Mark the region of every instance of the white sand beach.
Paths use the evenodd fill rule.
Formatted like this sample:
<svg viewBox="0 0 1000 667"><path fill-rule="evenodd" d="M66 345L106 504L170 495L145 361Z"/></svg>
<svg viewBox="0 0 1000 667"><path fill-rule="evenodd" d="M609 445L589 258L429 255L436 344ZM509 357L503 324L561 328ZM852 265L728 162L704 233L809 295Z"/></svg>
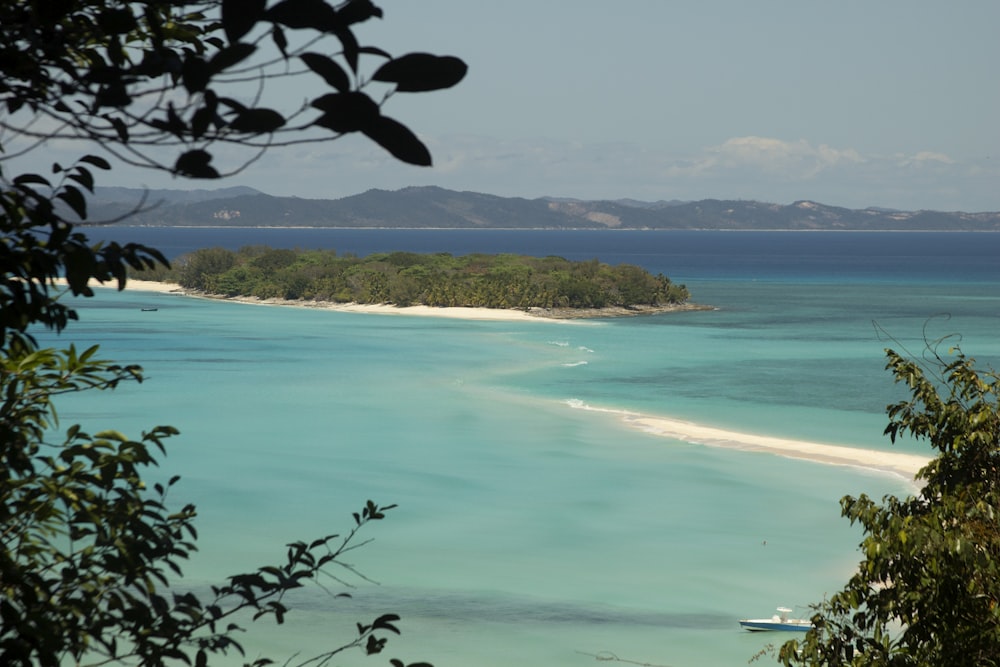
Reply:
<svg viewBox="0 0 1000 667"><path fill-rule="evenodd" d="M930 461L929 457L905 453L809 442L725 430L675 419L591 407L574 401L569 404L575 408L618 414L626 424L652 434L695 444L748 451L762 452L831 465L854 466L894 474L912 481L916 473Z"/></svg>
<svg viewBox="0 0 1000 667"><path fill-rule="evenodd" d="M920 455L815 443L727 431L671 419L636 416L625 418L626 423L651 433L699 444L751 451L767 452L787 457L834 465L857 466L897 474L911 481L916 473L929 462L929 458Z"/></svg>
<svg viewBox="0 0 1000 667"><path fill-rule="evenodd" d="M279 306L322 309L335 311L387 315L404 315L428 317L441 317L470 320L509 321L520 321L581 322L576 320L542 317L522 310L467 307L434 307L421 305L402 307L384 304L335 303L331 302L275 299L260 299L253 297L218 297L188 292L178 284L128 279L126 290L147 291L165 293L177 293L182 295L203 298L214 298L255 305Z"/></svg>
<svg viewBox="0 0 1000 667"><path fill-rule="evenodd" d="M126 289L140 291L164 293L184 293L184 288L177 284L173 283L139 280L129 278L126 284ZM102 285L108 287L113 287L117 286L114 283Z"/></svg>

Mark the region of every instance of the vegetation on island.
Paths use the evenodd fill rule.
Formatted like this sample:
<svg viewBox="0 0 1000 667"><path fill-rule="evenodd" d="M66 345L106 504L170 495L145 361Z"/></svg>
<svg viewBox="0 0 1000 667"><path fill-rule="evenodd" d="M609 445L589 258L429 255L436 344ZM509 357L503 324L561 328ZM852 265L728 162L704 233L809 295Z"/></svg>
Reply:
<svg viewBox="0 0 1000 667"><path fill-rule="evenodd" d="M887 495L880 502L866 496L842 498L842 515L862 527L865 536L859 546L862 559L846 587L815 607L814 626L802 640L789 641L780 648L779 659L785 665L808 665L870 667L951 665L1000 666L1000 373L975 369L975 361L953 347L949 356L938 352L941 340L918 361L889 349L887 369L910 391L910 397L886 408L890 419L885 431L893 441L906 435L928 442L938 455L915 476L921 487L916 495L903 498Z"/></svg>
<svg viewBox="0 0 1000 667"><path fill-rule="evenodd" d="M73 298L93 296L92 281L126 284L128 272L167 264L159 251L133 243L92 244L85 231L97 172L119 166L160 171L187 178L213 179L238 172L276 147L306 144L327 144L351 133L363 135L397 159L415 165L430 165L430 152L410 129L384 112L394 94L447 89L465 77L466 65L456 57L417 52L394 57L382 48L359 42L355 27L383 14L370 0L142 0L29 0L0 3L0 364L0 664L28 667L71 665L207 665L222 660L250 665L325 666L349 650L382 655L389 637L400 632L392 612L322 637L318 655L244 657L239 636L255 620L283 623L290 610L289 593L329 575L338 583L360 572L343 555L365 543L356 534L391 508L367 501L339 535L325 525L319 538L277 546L276 563L234 575L205 591L190 591L181 569L196 547L195 506L177 501L177 476L149 477L177 429L159 425L138 436L60 424L55 406L61 395L85 391L106 391L143 378L142 369L101 359L96 346L81 351L69 342L61 349L41 347L35 333L47 330L64 333L77 315ZM300 81L305 100L274 88L290 78ZM48 152L75 145L82 149L65 160ZM34 157L33 164L52 165L43 173L19 161ZM227 160L220 166L213 153L220 145ZM119 218L141 211L142 203ZM396 667L404 661L381 658Z"/></svg>
<svg viewBox="0 0 1000 667"><path fill-rule="evenodd" d="M249 246L234 252L223 248L201 249L176 260L172 271L158 270L132 274L138 278L178 282L183 288L230 297L244 296L265 299L308 300L344 303L478 307L512 309L590 309L680 306L690 299L686 286L672 283L670 279L630 264L610 265L595 260L573 261L553 256L541 258L509 254L475 254L456 256L447 253L423 254L408 252L379 253L361 257L350 255L338 256L335 251L274 249L266 246Z"/></svg>

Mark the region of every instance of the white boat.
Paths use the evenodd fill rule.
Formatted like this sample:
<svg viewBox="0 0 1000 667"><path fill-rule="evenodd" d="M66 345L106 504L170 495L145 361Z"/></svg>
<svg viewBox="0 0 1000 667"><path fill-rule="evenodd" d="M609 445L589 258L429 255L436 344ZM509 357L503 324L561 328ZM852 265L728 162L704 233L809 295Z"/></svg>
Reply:
<svg viewBox="0 0 1000 667"><path fill-rule="evenodd" d="M789 614L794 610L786 607L778 607L775 615L768 619L743 619L739 621L741 627L749 631L807 631L813 627L811 621L807 619L789 618Z"/></svg>

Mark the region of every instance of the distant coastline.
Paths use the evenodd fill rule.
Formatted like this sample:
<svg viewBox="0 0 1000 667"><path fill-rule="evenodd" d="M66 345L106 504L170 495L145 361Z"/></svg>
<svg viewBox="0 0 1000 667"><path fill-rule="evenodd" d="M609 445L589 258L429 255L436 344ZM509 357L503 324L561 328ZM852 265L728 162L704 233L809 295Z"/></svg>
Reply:
<svg viewBox="0 0 1000 667"><path fill-rule="evenodd" d="M805 200L784 204L746 200L707 199L692 201L583 200L548 197L529 199L424 186L393 190L373 190L339 199L310 199L272 196L248 187L193 191L98 188L89 204L90 220L124 220L126 226L241 228L418 229L601 230L879 231L1000 231L1000 212L931 211L927 210L908 211L875 207L852 209ZM144 201L150 205L136 209Z"/></svg>

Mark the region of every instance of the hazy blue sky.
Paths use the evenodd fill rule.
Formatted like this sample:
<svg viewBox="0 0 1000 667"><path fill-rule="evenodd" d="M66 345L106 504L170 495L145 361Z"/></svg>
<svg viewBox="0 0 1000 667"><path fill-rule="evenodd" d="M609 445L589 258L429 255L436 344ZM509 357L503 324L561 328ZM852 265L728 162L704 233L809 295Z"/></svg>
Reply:
<svg viewBox="0 0 1000 667"><path fill-rule="evenodd" d="M431 185L511 196L664 199L739 198L781 202L807 198L834 205L1000 211L1000 0L677 0L559 1L377 0L386 18L361 27L361 43L376 44L397 55L414 49L459 56L469 63L469 76L460 86L445 92L393 97L384 112L408 124L431 147L436 163L430 170L399 165L379 148L355 138L272 154L228 184L250 185L269 193L307 197L340 197L373 188ZM142 172L118 179L129 185L192 187Z"/></svg>

